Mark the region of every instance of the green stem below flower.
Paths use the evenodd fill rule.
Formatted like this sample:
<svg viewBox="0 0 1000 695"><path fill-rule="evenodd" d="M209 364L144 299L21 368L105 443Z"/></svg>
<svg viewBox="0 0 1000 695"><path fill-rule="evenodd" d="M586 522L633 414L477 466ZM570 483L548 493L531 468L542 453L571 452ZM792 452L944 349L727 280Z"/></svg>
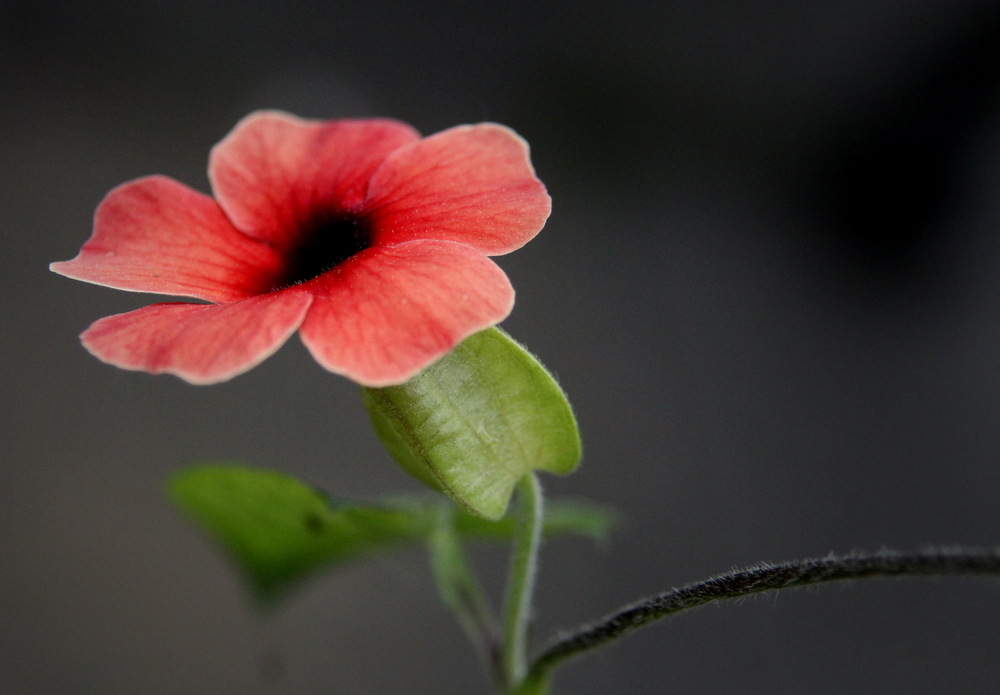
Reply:
<svg viewBox="0 0 1000 695"><path fill-rule="evenodd" d="M520 481L518 487L518 526L514 539L512 559L505 609L503 656L503 665L507 692L515 692L527 672L527 637L544 512L543 493L536 474L530 471Z"/></svg>
<svg viewBox="0 0 1000 695"><path fill-rule="evenodd" d="M460 624L498 687L505 681L501 664L498 631L498 622L488 598L467 559L460 540L455 530L455 509L450 505L442 505L437 511L432 530L428 538L431 565L441 599L455 614Z"/></svg>

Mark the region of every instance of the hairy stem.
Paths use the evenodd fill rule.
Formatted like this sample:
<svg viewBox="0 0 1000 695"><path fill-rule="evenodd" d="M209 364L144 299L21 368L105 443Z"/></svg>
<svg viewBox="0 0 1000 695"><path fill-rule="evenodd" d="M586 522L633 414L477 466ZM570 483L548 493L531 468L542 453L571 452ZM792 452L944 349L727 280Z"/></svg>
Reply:
<svg viewBox="0 0 1000 695"><path fill-rule="evenodd" d="M527 669L527 637L543 519L543 494L537 476L530 471L520 482L518 488L518 526L515 534L511 568L507 592L505 611L503 656L504 672L508 690L512 690L523 679Z"/></svg>
<svg viewBox="0 0 1000 695"><path fill-rule="evenodd" d="M442 505L436 516L435 523L428 540L432 569L442 601L454 612L460 624L498 687L503 683L504 677L500 662L500 651L498 635L498 623L489 600L467 559L460 540L454 528L454 509L449 505Z"/></svg>
<svg viewBox="0 0 1000 695"><path fill-rule="evenodd" d="M567 660L608 643L648 624L676 613L716 601L736 598L756 593L833 581L879 577L960 574L1000 574L1000 550L956 549L952 550L931 550L907 554L891 551L788 562L777 565L767 565L722 575L661 594L630 605L594 624L583 627L573 633L558 637L545 647L533 662L520 692L547 692L547 683L553 669Z"/></svg>

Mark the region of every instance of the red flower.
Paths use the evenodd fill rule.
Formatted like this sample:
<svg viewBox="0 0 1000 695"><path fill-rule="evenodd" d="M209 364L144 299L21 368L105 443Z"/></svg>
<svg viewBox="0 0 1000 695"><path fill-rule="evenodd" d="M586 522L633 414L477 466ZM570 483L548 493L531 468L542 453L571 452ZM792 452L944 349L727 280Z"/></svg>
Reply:
<svg viewBox="0 0 1000 695"><path fill-rule="evenodd" d="M96 210L93 234L75 259L50 265L52 270L68 277L125 290L192 297L212 303L162 303L98 320L80 336L85 347L98 358L121 368L173 374L198 385L223 381L248 370L277 350L296 330L315 359L325 368L371 387L402 383L471 334L503 320L512 309L514 292L504 272L486 256L513 252L536 235L550 213L550 199L530 165L527 144L512 131L495 123L456 127L422 139L409 125L390 120L309 121L274 111L249 114L211 152L208 171L215 200L162 175L141 178L112 189Z"/></svg>

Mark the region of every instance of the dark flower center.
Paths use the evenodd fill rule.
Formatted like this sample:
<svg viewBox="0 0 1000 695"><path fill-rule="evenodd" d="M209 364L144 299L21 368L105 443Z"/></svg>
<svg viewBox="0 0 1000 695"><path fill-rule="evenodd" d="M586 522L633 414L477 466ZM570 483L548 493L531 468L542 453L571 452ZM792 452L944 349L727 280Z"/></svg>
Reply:
<svg viewBox="0 0 1000 695"><path fill-rule="evenodd" d="M368 227L364 220L349 214L332 214L323 216L307 227L296 245L288 251L284 277L275 285L285 287L304 282L319 276L356 254L370 247L370 236Z"/></svg>

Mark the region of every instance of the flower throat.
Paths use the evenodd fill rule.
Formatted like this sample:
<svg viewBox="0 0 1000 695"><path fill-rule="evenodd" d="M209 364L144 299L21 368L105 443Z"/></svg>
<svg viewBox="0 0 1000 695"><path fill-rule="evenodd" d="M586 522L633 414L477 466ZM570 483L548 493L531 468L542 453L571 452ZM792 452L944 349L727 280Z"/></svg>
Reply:
<svg viewBox="0 0 1000 695"><path fill-rule="evenodd" d="M288 251L285 274L275 286L285 287L305 282L319 276L370 246L370 235L368 227L363 220L351 215L338 214L323 217L307 228L297 244Z"/></svg>

